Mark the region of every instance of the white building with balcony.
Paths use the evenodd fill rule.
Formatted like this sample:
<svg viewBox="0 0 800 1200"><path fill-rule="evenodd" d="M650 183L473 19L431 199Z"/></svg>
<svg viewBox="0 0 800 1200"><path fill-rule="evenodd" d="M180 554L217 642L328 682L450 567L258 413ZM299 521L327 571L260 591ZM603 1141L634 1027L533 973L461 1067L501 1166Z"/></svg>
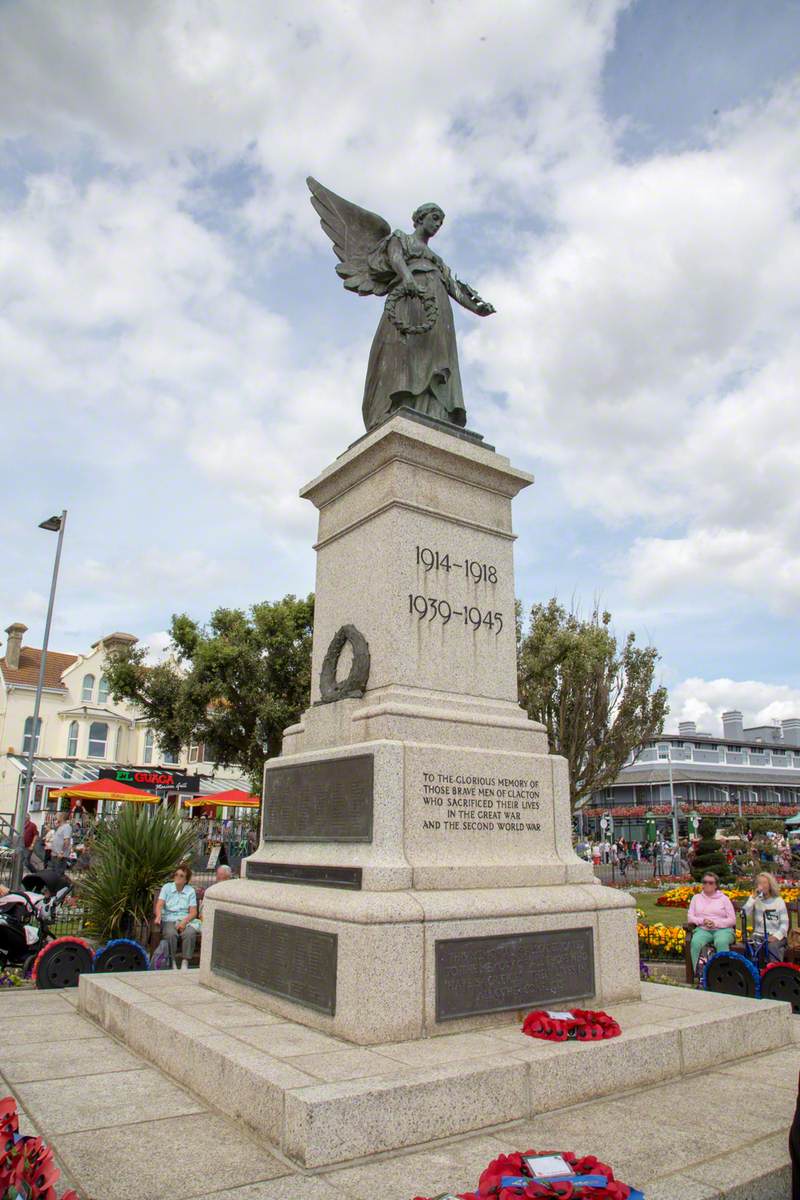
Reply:
<svg viewBox="0 0 800 1200"><path fill-rule="evenodd" d="M645 812L652 811L660 820L671 815L673 797L682 823L689 811L721 817L772 815L790 817L800 812L800 718L790 718L776 724L745 728L740 711L724 712L722 737L698 731L694 721L680 722L678 734L663 734L649 742L623 767L613 785L594 793L584 809L585 815L598 816L604 809L613 815L616 829L632 837L642 837Z"/></svg>
<svg viewBox="0 0 800 1200"><path fill-rule="evenodd" d="M42 814L57 807L49 792L65 786L97 780L100 769L133 766L185 770L188 755L184 750L178 758L160 748L150 727L129 703L113 701L104 672L105 655L116 647L134 645L138 639L132 634L116 632L97 640L86 653L77 655L48 650L38 729L33 731L33 707L43 651L23 644L26 625L14 622L6 630L6 651L0 662L0 822L11 820L23 785L32 738L34 742L34 774L29 807L35 821L40 824ZM198 789L202 795L247 785L238 775L204 778ZM213 772L214 764L201 763L196 746L192 774Z"/></svg>

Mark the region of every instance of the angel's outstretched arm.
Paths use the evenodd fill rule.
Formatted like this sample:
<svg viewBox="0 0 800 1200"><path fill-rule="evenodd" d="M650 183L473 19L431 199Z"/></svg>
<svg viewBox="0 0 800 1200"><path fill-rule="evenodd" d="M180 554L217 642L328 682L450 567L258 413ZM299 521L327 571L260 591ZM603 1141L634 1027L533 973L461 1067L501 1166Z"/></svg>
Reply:
<svg viewBox="0 0 800 1200"><path fill-rule="evenodd" d="M460 280L448 269L445 275L445 285L452 298L464 308L480 316L487 316L496 312L495 308L481 297L474 288Z"/></svg>

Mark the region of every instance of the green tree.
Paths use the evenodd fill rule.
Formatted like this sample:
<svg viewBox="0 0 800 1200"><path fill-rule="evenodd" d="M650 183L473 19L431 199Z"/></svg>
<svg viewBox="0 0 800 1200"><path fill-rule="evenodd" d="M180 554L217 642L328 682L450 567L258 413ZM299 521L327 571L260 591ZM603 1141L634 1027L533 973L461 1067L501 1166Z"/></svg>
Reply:
<svg viewBox="0 0 800 1200"><path fill-rule="evenodd" d="M723 882L729 877L730 872L726 857L722 850L720 843L716 838L716 823L712 817L702 817L699 826L699 838L692 864L692 876L698 882L706 872L716 873Z"/></svg>
<svg viewBox="0 0 800 1200"><path fill-rule="evenodd" d="M279 601L258 603L248 610L217 608L205 628L185 614L172 616L170 657L156 666L146 665L146 651L136 646L116 649L106 657L105 672L114 699L132 702L150 723L162 748L176 753L191 741L205 744L207 755L219 765L238 767L249 776L254 789L260 791L264 760L279 753L283 730L297 720L309 701L314 602L313 594L302 600L289 594Z"/></svg>
<svg viewBox="0 0 800 1200"><path fill-rule="evenodd" d="M666 688L654 686L654 675L659 656L654 647L638 647L632 632L620 643L610 627L610 613L595 608L588 620L565 608L554 599L532 607L527 635L520 629L518 660L520 702L531 718L545 724L551 752L562 755L568 760L572 806L592 792L613 783L630 753L639 750L644 742L661 731L668 709Z"/></svg>

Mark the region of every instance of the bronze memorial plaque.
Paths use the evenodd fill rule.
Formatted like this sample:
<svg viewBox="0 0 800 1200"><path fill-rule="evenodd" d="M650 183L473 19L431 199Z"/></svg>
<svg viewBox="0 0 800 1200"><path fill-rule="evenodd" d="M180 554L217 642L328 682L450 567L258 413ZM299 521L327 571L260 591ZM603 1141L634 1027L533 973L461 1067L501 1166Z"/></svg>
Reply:
<svg viewBox="0 0 800 1200"><path fill-rule="evenodd" d="M225 911L215 913L211 967L213 971L316 1010L335 1015L337 970L337 935L298 926L263 920Z"/></svg>
<svg viewBox="0 0 800 1200"><path fill-rule="evenodd" d="M435 947L436 993L436 1017L437 1021L520 1008L537 1008L591 997L595 991L592 929L587 927L555 931L437 940Z"/></svg>
<svg viewBox="0 0 800 1200"><path fill-rule="evenodd" d="M362 869L353 867L277 863L271 862L254 862L248 861L246 865L246 877L250 879L343 888L350 890L360 890L362 885Z"/></svg>
<svg viewBox="0 0 800 1200"><path fill-rule="evenodd" d="M307 842L371 842L373 827L373 797L374 759L370 753L349 757L333 758L270 769L266 774L263 813L263 837L266 842L286 841Z"/></svg>

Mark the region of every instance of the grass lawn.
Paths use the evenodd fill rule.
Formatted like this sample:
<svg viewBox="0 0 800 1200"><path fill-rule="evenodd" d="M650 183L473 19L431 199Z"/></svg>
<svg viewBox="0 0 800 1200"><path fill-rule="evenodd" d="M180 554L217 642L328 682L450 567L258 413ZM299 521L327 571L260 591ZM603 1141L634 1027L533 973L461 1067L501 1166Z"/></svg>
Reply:
<svg viewBox="0 0 800 1200"><path fill-rule="evenodd" d="M656 902L660 893L655 891L639 891L634 893L637 905L644 913L644 921L649 924L661 923L670 926L679 926L686 923L687 909L680 908L658 907Z"/></svg>

